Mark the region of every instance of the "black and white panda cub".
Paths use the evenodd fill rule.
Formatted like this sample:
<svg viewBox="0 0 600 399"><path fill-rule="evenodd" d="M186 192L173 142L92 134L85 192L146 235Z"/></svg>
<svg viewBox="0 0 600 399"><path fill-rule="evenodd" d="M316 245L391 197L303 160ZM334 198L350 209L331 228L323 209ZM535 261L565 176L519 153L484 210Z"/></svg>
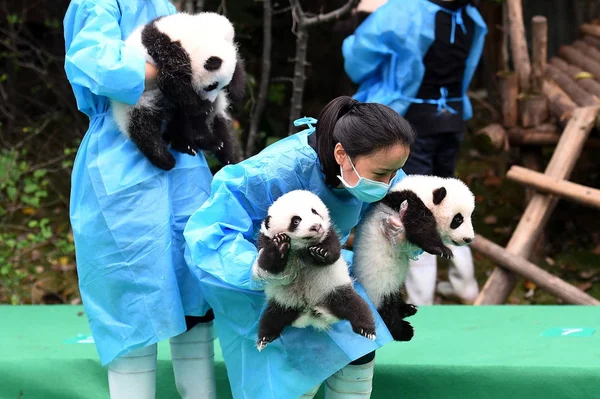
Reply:
<svg viewBox="0 0 600 399"><path fill-rule="evenodd" d="M259 254L253 266L253 279L265 281L265 294L268 302L267 307L260 319L257 346L260 351L269 343L278 338L287 325L302 328L310 325L318 329L325 330L332 324L341 320L349 320L354 332L372 340L376 338L376 329L373 315L369 306L354 290L347 263L342 259L340 240L331 223L328 209L318 196L306 190L294 190L279 197L268 209L268 215L262 223L258 242Z"/></svg>
<svg viewBox="0 0 600 399"><path fill-rule="evenodd" d="M133 140L142 153L157 167L168 171L174 167L175 159L168 149L169 144L174 150L192 155L201 150L212 151L222 164L236 163L241 160L241 151L233 130L228 112L229 102L224 86L236 102L243 99L245 87L245 71L234 40L234 27L228 19L216 13L205 12L197 14L181 13L160 17L136 29L125 41L125 45L135 47L143 52L148 62L158 68L156 87L145 91L134 106L111 99L113 115L120 130Z"/></svg>
<svg viewBox="0 0 600 399"><path fill-rule="evenodd" d="M469 244L474 239L474 232L471 220L475 205L474 196L468 187L458 179L419 175L409 175L393 186L384 198L371 206L357 227L354 243L353 273L357 281L363 285L368 296L372 300L394 339L398 341L409 341L414 333L412 326L404 318L414 315L418 310L415 306L404 302L401 291L408 271L410 256L420 249L432 254L448 258L452 258L452 251L446 245L460 246Z"/></svg>

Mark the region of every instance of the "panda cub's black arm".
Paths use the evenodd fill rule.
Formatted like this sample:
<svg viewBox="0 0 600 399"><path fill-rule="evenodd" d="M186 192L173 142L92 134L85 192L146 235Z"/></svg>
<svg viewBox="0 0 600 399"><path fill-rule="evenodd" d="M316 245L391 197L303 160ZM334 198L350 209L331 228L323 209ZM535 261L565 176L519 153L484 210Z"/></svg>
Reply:
<svg viewBox="0 0 600 399"><path fill-rule="evenodd" d="M179 42L174 42L157 28L155 21L146 25L142 31L142 43L147 50L149 55L157 64L157 78L156 83L161 92L172 102L176 105L193 109L201 107L198 103L199 98L193 88L192 83L192 67L190 57Z"/></svg>
<svg viewBox="0 0 600 399"><path fill-rule="evenodd" d="M260 233L257 244L259 251L257 262L259 267L270 273L277 274L283 272L286 266L290 247L290 238L285 234L278 234L272 239Z"/></svg>
<svg viewBox="0 0 600 399"><path fill-rule="evenodd" d="M426 206L416 193L408 190L402 191L395 191L388 194L380 201L398 213L403 201L408 201L408 206L402 220L405 230L407 240L430 254L447 257L451 257L452 253L450 249L444 245L437 229L437 223L433 214Z"/></svg>
<svg viewBox="0 0 600 399"><path fill-rule="evenodd" d="M319 244L309 247L308 251L314 263L323 266L331 265L339 259L341 255L341 245L340 240L336 232L331 228L325 239Z"/></svg>

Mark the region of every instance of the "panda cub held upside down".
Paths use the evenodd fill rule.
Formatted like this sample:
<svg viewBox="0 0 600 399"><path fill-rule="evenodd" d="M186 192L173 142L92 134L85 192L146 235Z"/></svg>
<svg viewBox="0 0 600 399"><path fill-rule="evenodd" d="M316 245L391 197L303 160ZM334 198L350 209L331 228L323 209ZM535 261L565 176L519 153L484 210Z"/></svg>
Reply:
<svg viewBox="0 0 600 399"><path fill-rule="evenodd" d="M268 304L260 319L257 346L260 352L266 345L279 337L286 326L290 325L301 328L311 325L318 329L326 330L332 324L341 320L348 320L354 332L372 340L376 339L376 329L373 315L369 306L354 289L347 264L341 256L341 247L339 238L333 228L327 207L315 194L305 190L294 190L278 198L268 209L268 215L262 223L258 242L259 254L253 266L253 279L266 281L264 289Z"/></svg>
<svg viewBox="0 0 600 399"><path fill-rule="evenodd" d="M409 268L409 261L419 249L434 255L451 258L452 252L448 245L460 246L469 244L474 239L474 232L471 220L475 205L474 195L466 185L458 179L419 175L409 175L393 186L382 200L373 204L357 227L354 242L353 272L356 280L363 285L393 337L396 341L409 341L414 335L413 327L404 319L415 314L418 310L415 306L404 302L401 291Z"/></svg>
<svg viewBox="0 0 600 399"><path fill-rule="evenodd" d="M157 68L156 87L145 90L135 105L128 104L111 99L112 112L119 130L131 139L151 163L164 170L171 170L175 165L175 159L168 148L194 156L201 150L213 152L222 164L235 163L241 161L241 150L235 136L228 111L229 104L228 91L234 101L242 101L245 89L245 71L234 40L234 27L228 19L216 13L205 12L196 14L181 13L160 17L136 29L125 41L125 45L139 49L149 63Z"/></svg>

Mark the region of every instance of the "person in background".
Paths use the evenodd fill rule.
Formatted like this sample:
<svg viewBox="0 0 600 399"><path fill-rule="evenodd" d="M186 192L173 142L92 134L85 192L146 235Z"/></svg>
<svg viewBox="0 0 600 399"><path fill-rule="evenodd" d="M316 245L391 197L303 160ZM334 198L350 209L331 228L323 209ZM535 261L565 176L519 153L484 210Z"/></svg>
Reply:
<svg viewBox="0 0 600 399"><path fill-rule="evenodd" d="M64 33L66 50L65 70L75 95L78 109L90 118L89 127L78 150L73 169L70 203L70 217L74 236L80 289L84 308L102 365L108 365L110 399L155 399L156 384L157 343L169 338L176 386L182 398L215 399L212 313L199 291L185 263L183 231L189 216L208 198L212 175L202 152L195 157L175 152L176 167L168 172L155 167L147 160L132 141L119 131L111 112L109 98L134 105L146 89L153 86L158 71L146 61L143 51L124 46L123 40L137 27L157 17L175 13L176 9L166 0L72 0L64 17Z"/></svg>
<svg viewBox="0 0 600 399"><path fill-rule="evenodd" d="M411 154L403 169L408 174L422 174L453 178L457 159L466 128L465 121L472 117L472 108L467 91L482 54L487 27L480 14L470 0L390 0L370 15L342 44L345 70L350 79L360 87L353 97L360 101L378 102L389 106L407 119L417 131L417 138L411 149ZM450 261L449 282L439 282L437 291L446 296L457 296L465 303L473 303L479 292L470 247L453 247L454 258ZM424 252L417 261L412 261L406 283L408 302L418 305L434 304L437 275L436 256Z"/></svg>

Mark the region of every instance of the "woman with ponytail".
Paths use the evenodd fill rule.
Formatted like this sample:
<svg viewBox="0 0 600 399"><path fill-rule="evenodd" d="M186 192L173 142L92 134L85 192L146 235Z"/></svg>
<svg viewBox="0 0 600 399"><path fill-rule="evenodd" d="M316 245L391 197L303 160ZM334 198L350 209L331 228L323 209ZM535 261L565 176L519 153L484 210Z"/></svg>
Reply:
<svg viewBox="0 0 600 399"><path fill-rule="evenodd" d="M356 227L367 205L384 197L391 184L406 176L401 169L408 157L415 135L407 121L391 108L377 103L362 103L349 97L339 97L327 104L317 119L303 117L295 122L296 126L309 125L307 129L274 143L255 156L235 165L226 166L214 176L210 197L190 218L184 233L186 244L186 259L192 272L199 280L203 296L214 310L216 327L234 398L255 399L280 399L312 398L323 381L327 380L325 386L326 398L370 398L374 351L392 339L376 311L377 340L370 341L353 333L343 322L334 324L328 333L309 329L287 328L280 338L259 353L256 347L258 321L265 304L263 289L251 276L251 269L258 252L255 244L262 220L266 217L269 206L281 195L296 189L308 190L319 196L330 210L331 220L345 242L352 228ZM357 292L368 301L363 288L355 283ZM349 261L352 255L345 250L344 257Z"/></svg>

